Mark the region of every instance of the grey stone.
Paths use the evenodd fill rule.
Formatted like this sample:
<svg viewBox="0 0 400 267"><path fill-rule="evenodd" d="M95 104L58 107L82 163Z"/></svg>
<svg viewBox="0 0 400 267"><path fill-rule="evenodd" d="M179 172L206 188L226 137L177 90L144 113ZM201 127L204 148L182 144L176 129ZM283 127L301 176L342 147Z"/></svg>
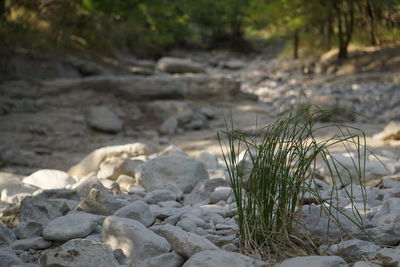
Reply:
<svg viewBox="0 0 400 267"><path fill-rule="evenodd" d="M162 71L164 72L173 73L201 73L205 72L205 70L202 65L199 64L188 59L177 58L169 57L162 57L157 63L157 68Z"/></svg>
<svg viewBox="0 0 400 267"><path fill-rule="evenodd" d="M285 260L280 264L276 265L276 267L294 267L292 266L301 267L322 267L320 266L329 267L346 267L348 266L346 262L341 257L335 256L305 256L303 257L296 257Z"/></svg>
<svg viewBox="0 0 400 267"><path fill-rule="evenodd" d="M166 100L157 100L159 101L154 101L146 105L146 109L148 113L149 113L153 116L161 120L165 120L169 118L184 114L190 114L193 112L186 101Z"/></svg>
<svg viewBox="0 0 400 267"><path fill-rule="evenodd" d="M136 182L136 179L128 175L123 174L119 176L118 177L116 181L119 185L121 189L123 192L134 193L129 191L131 187L131 186L135 186ZM143 191L145 191L144 189L143 187Z"/></svg>
<svg viewBox="0 0 400 267"><path fill-rule="evenodd" d="M21 214L20 218L21 222L25 222L34 221L43 225L47 224L48 221L57 217L59 217L65 214L72 209L68 204L67 200L61 199L46 199L39 196L33 197L26 197L22 200L21 205Z"/></svg>
<svg viewBox="0 0 400 267"><path fill-rule="evenodd" d="M331 246L327 252L331 255L338 255L342 257L348 262L352 262L356 260L364 259L365 258L371 260L375 257L380 247L371 242L355 239L347 240Z"/></svg>
<svg viewBox="0 0 400 267"><path fill-rule="evenodd" d="M34 193L34 195L48 199L66 199L79 201L80 200L80 196L79 195L76 191L68 189L51 189L47 190L39 190Z"/></svg>
<svg viewBox="0 0 400 267"><path fill-rule="evenodd" d="M220 186L227 186L229 185L227 181L221 178L216 178L218 179L208 179L202 180L196 184L194 188L191 193L187 194L184 195L184 202L183 200L184 205L189 205L187 204L193 205L209 198L209 196L215 189L216 188Z"/></svg>
<svg viewBox="0 0 400 267"><path fill-rule="evenodd" d="M177 195L173 192L172 191L160 189L161 190L155 190L147 193L144 199L144 201L145 201L150 204L155 204L159 202L168 201L174 201L177 199Z"/></svg>
<svg viewBox="0 0 400 267"><path fill-rule="evenodd" d="M219 166L218 160L216 156L206 151L201 151L198 155L197 153L196 159L202 162L208 171L209 170L213 170L218 168Z"/></svg>
<svg viewBox="0 0 400 267"><path fill-rule="evenodd" d="M33 237L41 236L42 234L43 225L37 222L32 221L28 221L26 222L22 222L17 225L16 228L13 229L13 231L18 239L25 239Z"/></svg>
<svg viewBox="0 0 400 267"><path fill-rule="evenodd" d="M195 185L200 181L208 178L208 174L202 163L191 158L173 155L163 156L146 162L140 166L138 171L134 177L137 177L139 182L146 190L150 191L160 189L167 189L172 191L178 195L191 192Z"/></svg>
<svg viewBox="0 0 400 267"><path fill-rule="evenodd" d="M91 214L79 212L68 214L51 220L43 230L43 237L48 240L61 241L66 241L77 238L81 238L85 237L89 235L94 231L96 227L101 221L101 217Z"/></svg>
<svg viewBox="0 0 400 267"><path fill-rule="evenodd" d="M395 223L400 224L400 198L391 198L384 201L384 202L382 206L375 214L371 220L371 224L372 224L378 227L387 224L391 224Z"/></svg>
<svg viewBox="0 0 400 267"><path fill-rule="evenodd" d="M175 133L177 129L178 125L178 121L175 117L171 117L164 120L159 129L160 133L162 134L171 135Z"/></svg>
<svg viewBox="0 0 400 267"><path fill-rule="evenodd" d="M168 224L163 225L155 226L149 228L154 232L164 237L171 245L174 250L179 254L187 258L191 257L194 254L201 251L206 250L219 249L215 245L206 239L196 234L190 233L185 231L178 227Z"/></svg>
<svg viewBox="0 0 400 267"><path fill-rule="evenodd" d="M79 195L82 198L86 198L89 194L89 193L93 188L98 190L105 194L107 193L111 193L111 191L106 188L98 178L94 175L90 175L86 177L84 177L77 183L72 186L72 189L76 191Z"/></svg>
<svg viewBox="0 0 400 267"><path fill-rule="evenodd" d="M8 247L0 247L0 267L1 267L22 266L24 263L15 253L13 250Z"/></svg>
<svg viewBox="0 0 400 267"><path fill-rule="evenodd" d="M48 266L71 267L116 267L120 265L115 258L112 251L109 246L109 245L85 239L74 239L67 242L61 246L51 250L46 251L40 258L40 266Z"/></svg>
<svg viewBox="0 0 400 267"><path fill-rule="evenodd" d="M58 170L43 169L38 171L23 179L24 183L38 187L44 189L59 189L64 188L69 185L73 184L76 182L68 173Z"/></svg>
<svg viewBox="0 0 400 267"><path fill-rule="evenodd" d="M155 216L151 211L149 205L143 201L141 200L137 200L132 203L125 206L115 212L114 215L117 216L126 218L139 221L140 222L145 226L147 227L151 226L154 222L156 217Z"/></svg>
<svg viewBox="0 0 400 267"><path fill-rule="evenodd" d="M227 267L225 266L234 267L241 267L245 266L252 267L256 267L267 266L266 263L249 257L238 253L221 250L204 250L197 253L190 257L188 261L186 261L183 267ZM291 266L297 266L296 264Z"/></svg>
<svg viewBox="0 0 400 267"><path fill-rule="evenodd" d="M48 248L52 245L52 242L44 239L43 237L33 237L26 239L22 239L14 241L10 246L12 249L17 250L28 250L32 249L36 250L40 250Z"/></svg>
<svg viewBox="0 0 400 267"><path fill-rule="evenodd" d="M16 175L12 173L2 172L0 172L0 192L6 190L8 196L12 196L21 193L26 193L30 194L34 192L37 188L33 186L28 185L22 182L23 176ZM6 200L1 200L4 201Z"/></svg>
<svg viewBox="0 0 400 267"><path fill-rule="evenodd" d="M169 267L181 267L185 261L184 258L175 252L171 252L171 253L162 254L162 255L152 258L147 259L139 266L142 267L158 267L162 266Z"/></svg>
<svg viewBox="0 0 400 267"><path fill-rule="evenodd" d="M225 201L227 200L229 196L233 196L233 191L231 187L218 187L210 194L209 199L210 203L213 204L217 203L222 200Z"/></svg>
<svg viewBox="0 0 400 267"><path fill-rule="evenodd" d="M172 216L178 212L179 210L178 208L168 207L161 207L158 205L150 205L150 209L153 214L155 215L156 219L163 220L164 220L169 217Z"/></svg>
<svg viewBox="0 0 400 267"><path fill-rule="evenodd" d="M377 259L382 261L385 267L386 266L398 266L400 263L400 248L398 247L394 248L384 248L379 251L377 255Z"/></svg>
<svg viewBox="0 0 400 267"><path fill-rule="evenodd" d="M86 120L89 126L94 129L100 131L110 133L116 133L122 130L123 126L123 122L109 107L105 106L98 106L96 107L92 107L90 108L86 117Z"/></svg>
<svg viewBox="0 0 400 267"><path fill-rule="evenodd" d="M135 220L113 216L105 218L103 225L102 234L103 242L111 245L112 249L121 249L127 257L127 263L134 266L142 262L147 259L156 257L162 254L168 253L172 250L170 244L163 238L157 235L153 232L149 230L141 223Z"/></svg>
<svg viewBox="0 0 400 267"><path fill-rule="evenodd" d="M6 228L3 224L0 223L0 246L7 246L11 244L16 238L14 233Z"/></svg>
<svg viewBox="0 0 400 267"><path fill-rule="evenodd" d="M78 210L85 211L89 213L108 216L114 214L118 210L127 204L128 204L128 201L121 199L119 199L114 196L107 193L103 193L99 190L92 188L87 197L81 201L77 207Z"/></svg>

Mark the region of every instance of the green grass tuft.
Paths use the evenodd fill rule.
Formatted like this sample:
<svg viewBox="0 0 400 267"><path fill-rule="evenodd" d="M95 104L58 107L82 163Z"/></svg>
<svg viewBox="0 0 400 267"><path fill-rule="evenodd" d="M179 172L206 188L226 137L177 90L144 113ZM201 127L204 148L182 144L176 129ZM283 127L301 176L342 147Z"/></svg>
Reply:
<svg viewBox="0 0 400 267"><path fill-rule="evenodd" d="M255 252L265 258L273 258L278 259L288 256L314 254L313 240L304 235L304 231L300 231L301 217L304 200L311 197L320 205L323 211L332 221L340 226L338 219L338 214L343 214L359 227L363 227L361 212L353 205L351 218L339 209L336 203L337 190L342 187L342 179L343 167L349 173L353 182L357 182L363 193L365 210L365 189L364 185L366 154L366 145L365 136L362 130L352 127L335 124L324 126L318 126L317 121L331 112L314 107L299 108L299 110L261 129L257 130L254 136L241 133L233 128L233 120L226 122L226 130L218 132L218 137L237 205L239 230L242 250L251 254ZM322 197L317 185L316 168L317 158L325 164L331 176L336 176L329 197ZM355 151L355 155L352 159L353 165L351 171L333 157L329 149L333 146L340 146L348 152ZM331 127L333 135L329 138L321 141L316 138L319 131ZM352 199L353 191L345 189L348 196Z"/></svg>

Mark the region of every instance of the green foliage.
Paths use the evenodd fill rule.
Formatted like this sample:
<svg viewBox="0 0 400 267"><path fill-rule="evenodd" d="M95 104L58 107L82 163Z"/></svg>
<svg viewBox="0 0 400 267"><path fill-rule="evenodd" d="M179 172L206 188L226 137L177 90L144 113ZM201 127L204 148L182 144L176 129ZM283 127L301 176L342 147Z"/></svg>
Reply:
<svg viewBox="0 0 400 267"><path fill-rule="evenodd" d="M313 241L299 230L304 198L313 197L332 221L340 225L337 214L342 214L349 218L335 203L335 197L341 185L342 178L339 170L342 164L333 158L329 148L333 146L341 146L348 151L353 148L357 156L352 158L353 170L345 169L351 174L352 180L360 185L361 191L365 193L364 182L365 158L366 154L365 139L364 133L358 129L341 125L331 125L320 128L316 127L316 122L322 116L330 115L328 111L307 107L298 111L267 126L254 136L261 136L261 140L236 131L232 125L224 131L218 133L221 149L223 153L237 205L238 211L238 219L242 249L246 251L259 251L264 254L273 255L278 258L282 256L316 253L312 250ZM315 174L316 162L319 157L324 162L331 176L339 177L333 184L331 194L327 197L323 197L317 185L317 178ZM336 134L329 138L321 141L317 140L316 136L323 128L331 128ZM355 217L350 219L361 228L363 220L353 202L352 209ZM353 200L353 187L350 191L345 188L346 194Z"/></svg>

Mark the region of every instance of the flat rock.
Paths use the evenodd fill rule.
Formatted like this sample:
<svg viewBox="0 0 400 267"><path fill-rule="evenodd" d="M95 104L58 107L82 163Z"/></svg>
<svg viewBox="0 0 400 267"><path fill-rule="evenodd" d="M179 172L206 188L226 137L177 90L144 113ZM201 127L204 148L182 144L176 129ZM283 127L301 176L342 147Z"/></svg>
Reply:
<svg viewBox="0 0 400 267"><path fill-rule="evenodd" d="M25 251L32 249L36 250L40 250L48 248L52 245L52 242L44 239L43 237L33 237L26 239L22 239L14 241L10 246L12 249L17 250L27 250Z"/></svg>
<svg viewBox="0 0 400 267"><path fill-rule="evenodd" d="M51 220L43 230L43 237L48 240L61 241L66 241L77 238L81 238L85 237L89 235L94 231L96 227L100 222L101 217L95 215L86 213L76 212L59 217Z"/></svg>
<svg viewBox="0 0 400 267"><path fill-rule="evenodd" d="M281 264L276 265L276 267L294 267L292 266L301 267L322 267L320 266L329 267L346 267L348 266L346 262L345 262L343 258L336 256L305 256L303 257L297 257L291 258L282 262Z"/></svg>
<svg viewBox="0 0 400 267"><path fill-rule="evenodd" d="M123 124L122 120L107 106L99 106L95 107L90 108L86 117L86 120L89 126L94 129L100 131L110 133L116 133L122 130Z"/></svg>
<svg viewBox="0 0 400 267"><path fill-rule="evenodd" d="M151 231L138 221L114 216L110 216L105 219L103 224L102 235L103 242L110 244L113 250L117 249L121 249L127 257L127 263L134 266L142 262L147 259L156 257L171 251L171 247L167 240Z"/></svg>
<svg viewBox="0 0 400 267"><path fill-rule="evenodd" d="M58 170L44 169L38 171L23 179L23 183L31 185L44 189L59 189L64 188L68 185L74 184L76 182L68 173Z"/></svg>
<svg viewBox="0 0 400 267"><path fill-rule="evenodd" d="M196 160L186 157L174 155L169 155L167 156L162 156L146 162L140 166L135 176L136 176L139 182L146 190L151 191L159 189L164 189L171 190L179 196L183 193L190 193L195 186L200 180L208 179L208 174L202 163Z"/></svg>
<svg viewBox="0 0 400 267"><path fill-rule="evenodd" d="M201 64L194 62L189 59L176 58L170 57L162 57L157 63L157 68L161 71L169 73L201 73L206 72L204 68Z"/></svg>
<svg viewBox="0 0 400 267"><path fill-rule="evenodd" d="M206 250L219 249L215 245L208 240L196 234L190 233L185 231L178 227L168 224L160 225L149 228L156 233L164 237L171 245L174 250L179 254L187 258L191 257L194 254L201 251Z"/></svg>
<svg viewBox="0 0 400 267"><path fill-rule="evenodd" d="M94 241L85 239L74 239L67 242L61 246L51 250L47 251L41 256L39 261L41 266L77 267L116 267L120 265L115 258L109 245Z"/></svg>
<svg viewBox="0 0 400 267"><path fill-rule="evenodd" d="M190 257L188 261L182 267L228 267L226 266L233 267L241 267L245 266L252 267L256 267L267 266L266 263L249 257L238 253L221 250L204 250L197 253ZM296 264L291 266L297 266Z"/></svg>
<svg viewBox="0 0 400 267"><path fill-rule="evenodd" d="M147 227L151 226L154 222L156 217L155 216L150 209L150 207L148 204L141 200L137 200L132 203L125 206L118 210L114 213L114 216L117 216L126 218L139 221L140 222L145 226Z"/></svg>
<svg viewBox="0 0 400 267"><path fill-rule="evenodd" d="M97 173L100 168L101 163L107 158L118 155L126 155L126 157L133 157L143 155L148 155L148 148L145 144L139 143L134 143L125 145L111 146L103 147L95 150L88 155L77 164L70 168L68 172L71 176L83 177L93 172Z"/></svg>

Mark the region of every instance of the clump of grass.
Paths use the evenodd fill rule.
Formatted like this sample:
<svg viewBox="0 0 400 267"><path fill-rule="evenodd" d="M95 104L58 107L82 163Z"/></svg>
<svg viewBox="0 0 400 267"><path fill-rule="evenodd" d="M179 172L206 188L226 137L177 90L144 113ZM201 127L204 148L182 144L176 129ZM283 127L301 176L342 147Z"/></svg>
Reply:
<svg viewBox="0 0 400 267"><path fill-rule="evenodd" d="M334 223L340 224L337 216L341 211L336 203L337 190L342 187L342 177L339 169L346 167L334 158L330 151L330 147L340 145L348 152L355 151L357 155L351 158L353 164L352 169L346 169L351 178L357 182L365 195L364 179L365 175L366 140L362 130L352 127L334 124L326 126L318 126L317 122L320 118L329 115L329 111L313 107L305 107L261 129L253 136L241 133L233 129L233 119L225 130L218 133L218 137L231 182L238 210L238 219L241 249L247 252L256 252L270 258L278 259L287 256L312 254L316 252L312 250L313 241L305 236L299 227L305 196L312 196ZM335 176L330 197L322 197L317 185L316 168L317 159L322 161L332 177ZM352 209L355 216L349 218L362 229L362 217L353 202ZM317 140L318 132L327 128L331 128L334 134L326 140ZM348 196L352 199L352 189L348 190L344 188Z"/></svg>

